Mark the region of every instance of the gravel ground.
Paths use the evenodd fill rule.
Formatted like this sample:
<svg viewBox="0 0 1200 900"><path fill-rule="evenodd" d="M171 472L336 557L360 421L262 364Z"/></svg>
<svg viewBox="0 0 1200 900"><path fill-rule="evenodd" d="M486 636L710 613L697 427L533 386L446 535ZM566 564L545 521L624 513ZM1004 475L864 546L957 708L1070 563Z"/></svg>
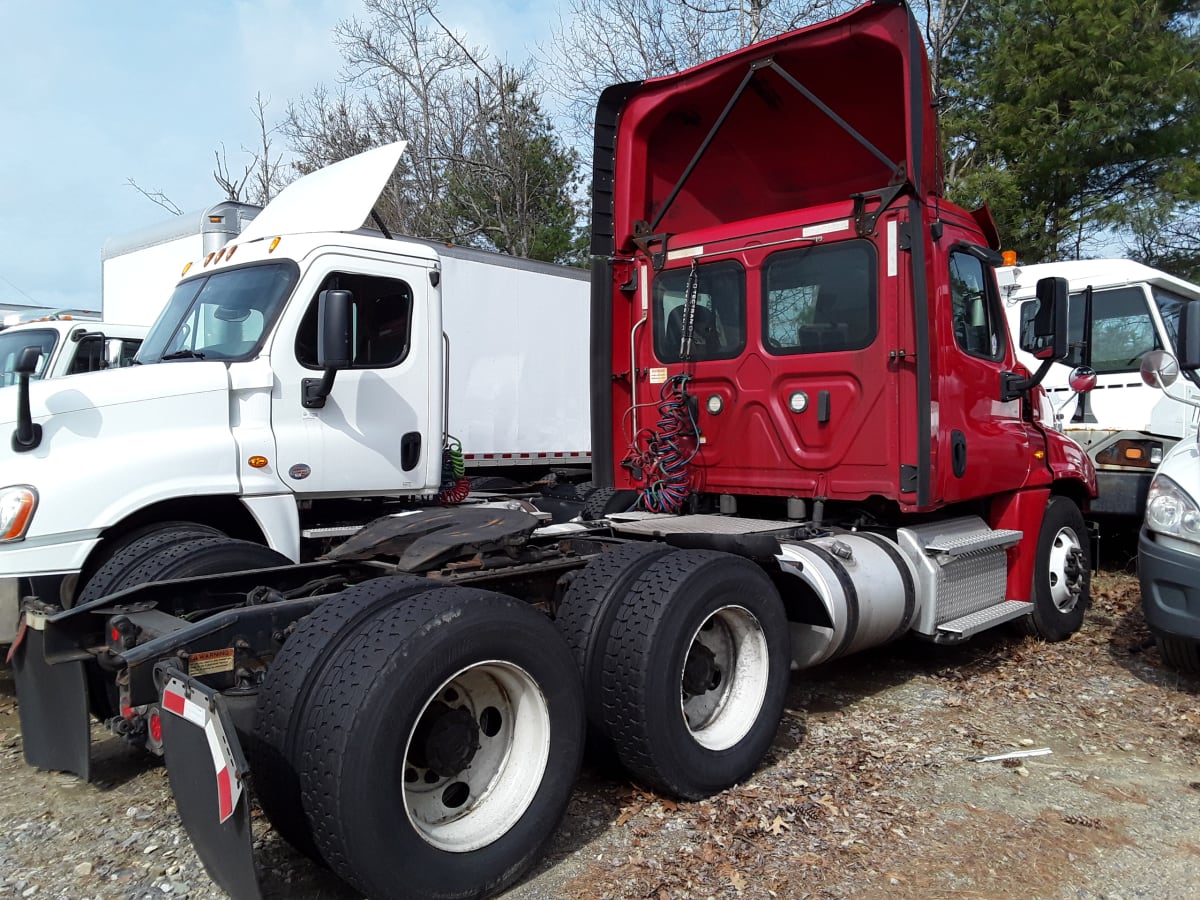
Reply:
<svg viewBox="0 0 1200 900"><path fill-rule="evenodd" d="M653 796L594 762L586 767L566 818L540 867L507 896L537 900L566 897L933 897L1192 898L1200 891L1200 684L1163 668L1141 621L1136 581L1126 574L1102 573L1094 582L1095 605L1083 632L1063 644L1045 645L1009 634L985 635L954 649L907 642L795 675L783 725L763 768L747 783L701 803L679 804ZM0 667L0 897L108 898L222 897L204 873L176 819L164 770L96 730L92 784L23 765L11 672ZM339 899L356 896L326 872L290 851L261 818L256 826L267 897ZM1053 753L1016 762L972 762L973 756L1046 746Z"/></svg>

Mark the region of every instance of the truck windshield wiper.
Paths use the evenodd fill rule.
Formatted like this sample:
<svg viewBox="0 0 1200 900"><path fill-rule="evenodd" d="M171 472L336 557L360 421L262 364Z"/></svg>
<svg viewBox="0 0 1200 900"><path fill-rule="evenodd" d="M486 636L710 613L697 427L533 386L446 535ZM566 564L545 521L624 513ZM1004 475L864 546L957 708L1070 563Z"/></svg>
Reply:
<svg viewBox="0 0 1200 900"><path fill-rule="evenodd" d="M159 360L166 361L180 359L204 359L206 355L202 352L187 349L182 349L163 355Z"/></svg>

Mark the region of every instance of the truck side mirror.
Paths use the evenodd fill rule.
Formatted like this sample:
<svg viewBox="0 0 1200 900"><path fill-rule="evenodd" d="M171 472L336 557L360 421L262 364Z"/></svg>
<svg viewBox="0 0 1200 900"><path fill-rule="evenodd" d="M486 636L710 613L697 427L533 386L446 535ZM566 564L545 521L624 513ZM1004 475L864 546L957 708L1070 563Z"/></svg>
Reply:
<svg viewBox="0 0 1200 900"><path fill-rule="evenodd" d="M1023 324L1020 340L1020 348L1042 360L1063 360L1069 355L1068 332L1068 282L1063 277L1041 278L1036 285L1037 309L1032 318Z"/></svg>
<svg viewBox="0 0 1200 900"><path fill-rule="evenodd" d="M29 382L30 376L36 372L42 354L40 346L32 345L22 349L17 356L13 372L19 377L18 387L16 428L12 434L11 443L13 451L19 453L31 451L40 445L42 437L42 427L32 421L30 401Z"/></svg>
<svg viewBox="0 0 1200 900"><path fill-rule="evenodd" d="M325 370L349 367L353 361L353 338L352 327L353 293L346 290L325 290L318 296L317 363Z"/></svg>
<svg viewBox="0 0 1200 900"><path fill-rule="evenodd" d="M1197 301L1184 302L1181 308L1177 340L1177 356L1179 369L1189 371L1200 369L1200 310L1197 306Z"/></svg>
<svg viewBox="0 0 1200 900"><path fill-rule="evenodd" d="M1175 357L1162 350L1153 350L1143 354L1140 365L1140 375L1144 383L1151 387L1164 390L1174 384L1178 377L1180 368Z"/></svg>
<svg viewBox="0 0 1200 900"><path fill-rule="evenodd" d="M353 362L353 293L346 290L325 290L318 295L317 326L317 362L324 370L321 379L307 378L302 380L302 407L307 408L323 408L333 386L337 370L350 367Z"/></svg>
<svg viewBox="0 0 1200 900"><path fill-rule="evenodd" d="M105 355L105 364L106 368L116 368L120 367L122 360L122 354L125 342L120 338L106 338L104 343Z"/></svg>

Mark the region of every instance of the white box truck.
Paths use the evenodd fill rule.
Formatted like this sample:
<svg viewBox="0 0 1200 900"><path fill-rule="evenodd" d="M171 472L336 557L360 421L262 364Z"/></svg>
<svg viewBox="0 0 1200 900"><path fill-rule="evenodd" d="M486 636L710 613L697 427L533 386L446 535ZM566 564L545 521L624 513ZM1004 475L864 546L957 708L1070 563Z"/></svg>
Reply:
<svg viewBox="0 0 1200 900"><path fill-rule="evenodd" d="M259 206L233 201L223 201L198 211L191 212L106 240L101 251L102 281L102 318L106 321L149 325L155 320L173 286L180 279L183 266L217 251L238 235L260 210Z"/></svg>
<svg viewBox="0 0 1200 900"><path fill-rule="evenodd" d="M1134 261L1119 259L1093 259L1001 268L997 272L1012 334L1018 334L1035 312L1034 293L1038 278L1065 277L1070 285L1070 356L1053 367L1043 383L1062 429L1084 448L1096 466L1099 496L1090 506L1091 514L1141 518L1153 472L1176 441L1195 433L1196 411L1185 402L1164 395L1144 383L1138 372L1144 353L1158 349L1175 352L1181 310L1191 301L1200 300L1200 287ZM1073 367L1088 363L1097 373L1095 389L1076 395L1068 383ZM1200 381L1194 372L1185 372L1186 379L1174 392L1185 399L1200 399ZM1027 354L1020 354L1023 363L1035 371L1039 362ZM1091 288L1090 316L1084 297ZM1085 355L1084 340L1090 336L1090 354Z"/></svg>
<svg viewBox="0 0 1200 900"><path fill-rule="evenodd" d="M13 438L0 443L0 607L11 624L20 597L35 595L70 607L99 567L137 539L159 531L164 539L214 530L256 542L295 562L312 557L333 537L380 515L387 502L466 496L465 467L497 475L546 472L555 466L590 467L588 392L589 285L587 271L403 238L391 239L360 228L399 159L404 144L394 144L328 168L288 187L245 230L236 242L194 263L174 290L130 368L108 370L68 385L34 381L9 392L0 411L0 430ZM328 292L352 299L354 357L337 373L317 359L318 297Z"/></svg>

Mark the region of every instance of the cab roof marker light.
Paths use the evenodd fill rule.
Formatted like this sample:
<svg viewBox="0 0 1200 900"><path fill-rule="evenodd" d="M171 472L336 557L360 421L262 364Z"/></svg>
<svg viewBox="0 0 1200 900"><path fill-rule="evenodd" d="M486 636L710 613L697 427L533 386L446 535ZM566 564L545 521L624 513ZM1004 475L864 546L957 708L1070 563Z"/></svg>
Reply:
<svg viewBox="0 0 1200 900"><path fill-rule="evenodd" d="M187 274L193 264L190 260L183 268L181 274L181 278Z"/></svg>
<svg viewBox="0 0 1200 900"><path fill-rule="evenodd" d="M221 248L217 253L216 257L214 261L214 265L221 262L224 257L226 252L225 248Z"/></svg>
<svg viewBox="0 0 1200 900"><path fill-rule="evenodd" d="M233 256L237 249L237 245L231 245L228 249L225 257L226 261L231 260Z"/></svg>
<svg viewBox="0 0 1200 900"><path fill-rule="evenodd" d="M204 261L203 266L207 267L212 261L215 254L214 252L210 252L207 256Z"/></svg>
<svg viewBox="0 0 1200 900"><path fill-rule="evenodd" d="M281 237L277 237L273 238L269 246L268 251L269 253L274 251L277 247L281 241Z"/></svg>

